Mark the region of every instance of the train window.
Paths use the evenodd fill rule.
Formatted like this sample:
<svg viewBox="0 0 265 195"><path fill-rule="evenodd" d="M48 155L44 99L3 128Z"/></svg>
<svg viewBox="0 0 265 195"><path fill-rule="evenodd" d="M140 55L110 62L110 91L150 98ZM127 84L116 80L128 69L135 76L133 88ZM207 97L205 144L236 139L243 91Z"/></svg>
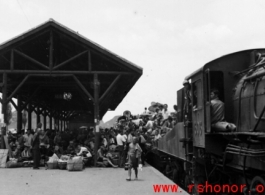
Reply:
<svg viewBox="0 0 265 195"><path fill-rule="evenodd" d="M220 93L219 98L220 100L224 102L225 98L224 97L224 87L223 72L221 71L210 71L210 83L206 84L209 85L206 87L210 87L212 89L218 89ZM211 93L207 93L207 97L206 100L208 101L210 99L209 94ZM209 90L209 89L210 88L206 89Z"/></svg>

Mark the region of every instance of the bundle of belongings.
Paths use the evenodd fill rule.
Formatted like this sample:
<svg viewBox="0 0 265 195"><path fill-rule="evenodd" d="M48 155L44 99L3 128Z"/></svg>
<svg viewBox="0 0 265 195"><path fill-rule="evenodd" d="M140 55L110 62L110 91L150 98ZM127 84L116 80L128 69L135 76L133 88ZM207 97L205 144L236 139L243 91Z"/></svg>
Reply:
<svg viewBox="0 0 265 195"><path fill-rule="evenodd" d="M46 169L57 169L58 167L58 163L59 159L57 155L55 154L52 155L54 156L49 157L49 159L46 163L45 165Z"/></svg>
<svg viewBox="0 0 265 195"><path fill-rule="evenodd" d="M217 132L232 132L236 131L236 125L232 123L227 123L229 122L221 121L223 122L218 122L214 124L212 124L212 131Z"/></svg>
<svg viewBox="0 0 265 195"><path fill-rule="evenodd" d="M70 157L68 161L67 162L67 170L70 171L82 171L84 167L83 160L84 159L80 156L76 156L74 157Z"/></svg>
<svg viewBox="0 0 265 195"><path fill-rule="evenodd" d="M70 157L66 155L62 155L58 161L59 170L60 169L66 169L67 165L67 161L71 158Z"/></svg>
<svg viewBox="0 0 265 195"><path fill-rule="evenodd" d="M9 160L6 164L6 168L14 168L23 167L23 165L24 167L23 162L18 162L18 159L13 158L9 158Z"/></svg>

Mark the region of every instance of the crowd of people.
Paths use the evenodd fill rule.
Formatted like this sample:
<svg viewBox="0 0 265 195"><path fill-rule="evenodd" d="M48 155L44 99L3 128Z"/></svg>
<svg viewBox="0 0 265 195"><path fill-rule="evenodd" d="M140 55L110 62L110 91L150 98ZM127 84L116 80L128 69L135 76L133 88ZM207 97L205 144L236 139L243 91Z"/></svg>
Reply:
<svg viewBox="0 0 265 195"><path fill-rule="evenodd" d="M138 169L140 165L145 165L147 153L153 148L158 146L158 140L162 138L166 133L172 130L177 123L177 106L174 107L175 112L171 113L168 110L168 105L152 102L149 108L145 108L143 113L139 115L132 115L130 111L126 111L119 117L114 125L110 128L100 129L100 138L96 141L97 137L94 128L86 129L80 129L57 131L48 129L44 131L40 122L35 130L22 130L16 135L8 132L8 142L12 151L11 156L19 161L33 160L33 169L39 169L40 163L44 165L49 156L56 154L59 159L61 155L83 156L90 160L86 162L88 166L113 167L128 168L128 176L127 180L131 181L131 170L134 169L136 180L138 176ZM211 91L211 96L212 112L217 112L212 114L212 120L217 118L214 124L219 121L223 121L224 116L223 103L218 98L218 90ZM184 82L185 96L184 114L186 118L192 108L196 110L196 100L191 106L190 93L190 89L188 84ZM96 142L99 143L95 152L95 146ZM197 96L195 92L195 101Z"/></svg>
<svg viewBox="0 0 265 195"><path fill-rule="evenodd" d="M48 129L44 131L41 123L38 124L36 130L31 130L29 129L20 131L17 135L13 135L10 131L8 134L8 142L12 152L11 157L19 160L20 162L33 160L33 169L39 169L40 164L44 164L48 157L55 154L60 158L61 155L73 155L89 157L88 166L93 166L95 160L96 166L109 167L124 167L129 165L129 169L140 163L144 165L147 151L152 147L156 147L159 139L174 127L176 123L176 119L173 114L168 112L166 104L164 105L156 103L156 105L152 104L148 111L146 107L145 110L141 115L133 116L129 111L125 111L122 116L118 118L117 122L110 128L100 129L100 136L98 150L94 152L95 146L95 133L93 129L81 129L58 131ZM134 153L139 162L135 164L133 155Z"/></svg>

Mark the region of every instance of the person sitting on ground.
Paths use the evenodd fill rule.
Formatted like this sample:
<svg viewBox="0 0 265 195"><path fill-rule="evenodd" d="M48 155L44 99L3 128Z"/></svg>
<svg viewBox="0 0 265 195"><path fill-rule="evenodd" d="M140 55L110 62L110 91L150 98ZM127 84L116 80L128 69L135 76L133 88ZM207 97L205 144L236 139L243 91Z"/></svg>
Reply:
<svg viewBox="0 0 265 195"><path fill-rule="evenodd" d="M66 151L68 155L69 154L74 154L75 152L75 146L74 141L70 141L69 146L68 146Z"/></svg>
<svg viewBox="0 0 265 195"><path fill-rule="evenodd" d="M57 145L61 146L62 142L62 138L61 133L60 131L57 131L55 136L54 139L54 145Z"/></svg>
<svg viewBox="0 0 265 195"><path fill-rule="evenodd" d="M84 148L81 144L78 144L77 149L78 153L76 154L79 156L86 156L87 152L88 154L88 150L85 146Z"/></svg>
<svg viewBox="0 0 265 195"><path fill-rule="evenodd" d="M55 145L53 153L57 155L59 159L63 154L63 148L58 145Z"/></svg>
<svg viewBox="0 0 265 195"><path fill-rule="evenodd" d="M17 140L19 144L21 152L24 150L24 139L23 134L24 136L24 130L20 130L22 131L18 134L18 139Z"/></svg>
<svg viewBox="0 0 265 195"><path fill-rule="evenodd" d="M26 146L26 145L30 147L31 150L33 139L33 135L30 129L27 129L27 130L26 134L23 135L24 141L24 146Z"/></svg>
<svg viewBox="0 0 265 195"><path fill-rule="evenodd" d="M32 156L32 154L30 150L31 147L32 146L27 143L24 144L24 149L21 154L21 157L25 159L30 159Z"/></svg>
<svg viewBox="0 0 265 195"><path fill-rule="evenodd" d="M17 159L21 157L21 146L18 144L17 144L15 149L12 153L13 158L16 158Z"/></svg>
<svg viewBox="0 0 265 195"><path fill-rule="evenodd" d="M110 165L111 166L115 168L119 167L118 166L113 164L111 161L111 156L109 155L107 155L108 149L103 145L99 148L98 153L98 155L97 164L101 166L106 167Z"/></svg>
<svg viewBox="0 0 265 195"><path fill-rule="evenodd" d="M140 163L141 165L141 156L142 150L138 143L138 139L135 137L133 137L133 142L129 144L128 157L128 178L125 180L130 181L131 179L131 169L133 168L135 172L135 179L138 179L138 167Z"/></svg>

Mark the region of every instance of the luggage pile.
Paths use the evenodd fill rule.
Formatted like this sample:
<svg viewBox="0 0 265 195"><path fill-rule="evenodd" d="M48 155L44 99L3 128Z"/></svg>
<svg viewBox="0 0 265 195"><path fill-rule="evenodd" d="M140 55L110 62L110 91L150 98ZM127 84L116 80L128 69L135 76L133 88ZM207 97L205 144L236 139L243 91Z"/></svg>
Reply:
<svg viewBox="0 0 265 195"><path fill-rule="evenodd" d="M84 168L83 157L79 156L76 156L74 157L66 155L62 155L60 159L55 154L51 157L49 157L49 161L46 164L46 169L59 169L63 170L67 169L69 171L82 171Z"/></svg>

